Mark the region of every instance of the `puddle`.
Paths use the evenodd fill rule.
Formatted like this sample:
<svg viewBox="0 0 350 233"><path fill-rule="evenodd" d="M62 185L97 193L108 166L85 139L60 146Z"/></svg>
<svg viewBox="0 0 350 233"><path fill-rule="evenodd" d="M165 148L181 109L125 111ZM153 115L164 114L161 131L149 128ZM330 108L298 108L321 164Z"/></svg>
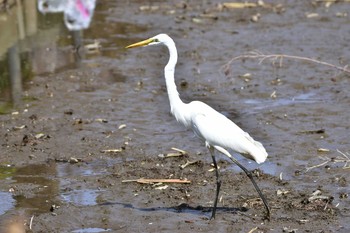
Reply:
<svg viewBox="0 0 350 233"><path fill-rule="evenodd" d="M114 164L121 161L118 160L120 159L111 160L107 160L99 160L88 163L77 164L73 165L68 163L58 163L57 166L57 176L61 178L67 177L86 176L94 176L98 175L109 174L108 173L107 169Z"/></svg>
<svg viewBox="0 0 350 233"><path fill-rule="evenodd" d="M107 232L112 230L110 229L94 228L84 228L80 229L72 231L70 232L77 233L92 233Z"/></svg>
<svg viewBox="0 0 350 233"><path fill-rule="evenodd" d="M1 202L0 207L0 216L7 212L8 210L13 209L16 203L15 199L13 198L13 194L7 191L5 192L0 191L0 198ZM1 182L5 185L5 183L9 182L16 171L16 168L12 166L0 166L0 178ZM8 187L4 187L5 190Z"/></svg>
<svg viewBox="0 0 350 233"><path fill-rule="evenodd" d="M17 168L16 172L10 179L14 182L10 185L14 188L14 194L13 198L17 201L16 202L15 208L20 209L22 208L27 210L29 214L40 213L45 213L50 211L50 208L54 201L58 193L59 187L59 182L55 179L56 167L57 166L53 163L49 164L40 164L30 165L22 167ZM20 194L22 189L26 190L27 195Z"/></svg>
<svg viewBox="0 0 350 233"><path fill-rule="evenodd" d="M299 103L312 103L325 101L323 99L319 98L312 98L317 95L315 94L317 93L313 93L309 92L311 93L304 93L299 95L292 98L278 98L274 100L251 99L245 100L244 99L244 104L255 105L254 110L259 110L267 108L271 108L276 107Z"/></svg>
<svg viewBox="0 0 350 233"><path fill-rule="evenodd" d="M29 214L42 213L50 212L51 204L57 204L57 197L63 201L77 205L91 206L97 204L97 198L101 190L97 190L81 188L80 190L72 190L62 193L62 190L69 190L71 186L75 188L74 183L79 177L105 175L108 174L107 168L118 162L118 159L97 160L89 163L81 163L80 165L67 163L57 163L53 162L45 164L35 164L22 167L10 167L4 166L0 167L0 178L7 181L9 187L14 187L14 193L4 192L0 192L0 199L2 203L0 206L0 215L1 215L12 209L26 209ZM26 190L27 195L22 195L21 192L22 189Z"/></svg>
<svg viewBox="0 0 350 233"><path fill-rule="evenodd" d="M27 87L27 83L36 76L43 76L60 72L75 68L94 65L96 63L95 58L99 58L103 57L114 58L121 55L116 51L125 46L125 31L138 32L146 31L146 27L135 24L124 22L115 22L120 18L110 17L103 12L109 10L102 4L98 5L98 12L94 17L97 22L103 22L103 25L97 26L98 30L90 31L82 33L82 30L70 31L63 24L63 14L51 13L43 14L38 11L37 7L43 5L45 1L38 1L41 3L37 6L36 1L29 1L24 3L26 11L19 9L15 6L10 8L4 12L0 12L0 18L5 16L6 20L0 21L0 28L3 28L2 32L7 32L0 37L0 114L10 113L13 108L22 104L32 98L24 98L23 93ZM100 49L91 49L91 47L95 48L99 43L103 43ZM109 35L106 39L106 31L113 29L113 33L107 33ZM103 26L107 23L114 26L112 28ZM70 16L74 16L72 9L68 12ZM90 6L89 6L92 13L94 6ZM54 5L60 11L64 11L57 6ZM53 9L46 9L45 13ZM81 23L77 19L74 23ZM58 0L57 4L62 5Z"/></svg>
<svg viewBox="0 0 350 233"><path fill-rule="evenodd" d="M0 198L1 202L0 209L0 216L7 212L9 210L15 207L15 201L11 193L7 192L0 192Z"/></svg>
<svg viewBox="0 0 350 233"><path fill-rule="evenodd" d="M96 200L101 190L90 190L84 189L82 190L76 190L69 192L61 194L63 201L75 204L75 205L84 206L88 206L95 205L97 204L97 200Z"/></svg>
<svg viewBox="0 0 350 233"><path fill-rule="evenodd" d="M7 32L0 37L0 73L2 74L0 77L0 108L2 113L8 112L11 105L17 105L22 103L22 94L26 87L26 83L36 75L53 72L60 67L67 67L70 63L70 59L60 59L58 63L57 57L65 56L66 52L59 48L68 44L56 45L57 38L62 38L66 37L67 33L61 33L61 24L57 17L49 17L45 18L40 16L37 11L35 1L25 1L25 9L29 9L25 12L16 6L8 9L8 11L0 12L0 16L7 19L0 22L0 27L3 28L2 32Z"/></svg>
<svg viewBox="0 0 350 233"><path fill-rule="evenodd" d="M2 180L11 178L16 171L17 169L14 167L10 165L4 165L6 166L0 165L0 180Z"/></svg>

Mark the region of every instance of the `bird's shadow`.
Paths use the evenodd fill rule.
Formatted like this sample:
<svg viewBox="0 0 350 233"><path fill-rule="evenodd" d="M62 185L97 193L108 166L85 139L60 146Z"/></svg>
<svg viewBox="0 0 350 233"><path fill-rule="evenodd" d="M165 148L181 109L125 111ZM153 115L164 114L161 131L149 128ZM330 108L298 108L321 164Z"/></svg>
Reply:
<svg viewBox="0 0 350 233"><path fill-rule="evenodd" d="M158 207L140 208L136 207L131 204L124 203L118 202L104 202L98 204L102 206L117 205L121 206L124 208L131 209L139 211L148 212L163 211L179 213L187 213L194 214L199 216L206 215L206 217L210 218L213 207L205 207L201 206L193 207L185 203L183 203L177 206L165 207ZM235 213L240 212L244 212L248 211L248 209L243 207L239 208L225 207L217 207L217 212Z"/></svg>

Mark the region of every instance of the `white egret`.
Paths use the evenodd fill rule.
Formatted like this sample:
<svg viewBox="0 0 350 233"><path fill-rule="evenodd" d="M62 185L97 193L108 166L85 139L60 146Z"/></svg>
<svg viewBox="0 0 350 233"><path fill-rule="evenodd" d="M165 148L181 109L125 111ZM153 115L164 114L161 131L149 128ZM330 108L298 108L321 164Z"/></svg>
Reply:
<svg viewBox="0 0 350 233"><path fill-rule="evenodd" d="M270 208L264 196L254 180L252 174L231 155L227 150L232 150L244 156L249 159L255 160L259 164L264 162L268 155L265 149L261 143L253 139L249 134L245 132L233 122L223 115L204 103L199 101L193 101L189 103L185 103L180 99L174 79L174 74L178 56L176 47L172 38L165 34L158 35L143 41L129 45L125 48L131 48L152 45L164 45L168 48L170 57L168 62L164 69L165 80L171 109L171 113L175 116L176 120L181 123L186 127L192 130L198 137L204 141L211 154L214 166L216 170L216 179L217 183L216 194L211 218L215 218L216 209L221 185L221 180L219 176L219 170L216 161L214 151L215 149L225 155L229 158L244 171L251 181L263 202L267 211L267 218L270 219Z"/></svg>

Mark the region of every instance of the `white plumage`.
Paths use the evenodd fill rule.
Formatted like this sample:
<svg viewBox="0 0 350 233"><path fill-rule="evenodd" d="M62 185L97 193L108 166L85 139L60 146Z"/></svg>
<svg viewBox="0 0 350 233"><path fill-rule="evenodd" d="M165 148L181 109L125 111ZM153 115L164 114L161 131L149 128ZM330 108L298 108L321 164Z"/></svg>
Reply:
<svg viewBox="0 0 350 233"><path fill-rule="evenodd" d="M268 219L270 215L270 209L265 198L256 184L250 172L241 165L227 150L232 150L245 156L246 158L254 160L259 164L264 162L268 155L265 149L261 143L253 139L253 138L225 116L218 112L208 105L199 101L193 101L189 103L183 103L179 96L174 79L175 68L178 56L174 41L167 34L160 34L151 38L125 47L130 48L150 45L163 44L168 48L170 57L168 62L164 69L165 78L169 100L170 102L171 112L175 117L177 121L181 123L186 127L192 130L199 138L203 140L211 153L214 165L216 167L217 185L216 198L214 202L214 207L211 218L215 217L216 205L221 184L214 154L214 148L229 157L235 163L248 175L261 198L267 210Z"/></svg>
<svg viewBox="0 0 350 233"><path fill-rule="evenodd" d="M152 43L162 43L168 47L170 56L169 61L164 70L168 94L172 113L178 121L185 125L188 128L192 129L196 135L206 142L206 144L213 146L215 145L223 148L224 149L230 149L241 154L246 157L260 163L264 162L268 155L265 149L260 142L255 141L249 134L245 132L229 119L205 103L198 101L193 101L187 104L182 102L177 91L174 79L175 66L177 62L177 51L174 41L167 34L160 34L152 38L158 41Z"/></svg>
<svg viewBox="0 0 350 233"><path fill-rule="evenodd" d="M172 112L178 121L182 123L188 128L192 129L196 135L209 145L221 147L224 149L230 149L241 154L246 157L255 161L260 164L264 162L268 155L265 149L261 143L254 140L249 134L245 132L239 127L225 116L215 110L203 102L195 101L185 105L183 108L188 110L188 114L185 113L181 115L187 115L190 117L176 117L179 116L178 112Z"/></svg>

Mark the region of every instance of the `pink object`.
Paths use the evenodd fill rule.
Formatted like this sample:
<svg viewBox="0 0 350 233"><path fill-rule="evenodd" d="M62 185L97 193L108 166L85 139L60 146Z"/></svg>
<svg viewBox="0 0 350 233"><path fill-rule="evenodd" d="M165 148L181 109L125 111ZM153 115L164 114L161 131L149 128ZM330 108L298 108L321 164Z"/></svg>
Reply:
<svg viewBox="0 0 350 233"><path fill-rule="evenodd" d="M85 18L89 17L89 15L90 15L88 10L82 2L81 0L76 0L76 6L77 8Z"/></svg>

